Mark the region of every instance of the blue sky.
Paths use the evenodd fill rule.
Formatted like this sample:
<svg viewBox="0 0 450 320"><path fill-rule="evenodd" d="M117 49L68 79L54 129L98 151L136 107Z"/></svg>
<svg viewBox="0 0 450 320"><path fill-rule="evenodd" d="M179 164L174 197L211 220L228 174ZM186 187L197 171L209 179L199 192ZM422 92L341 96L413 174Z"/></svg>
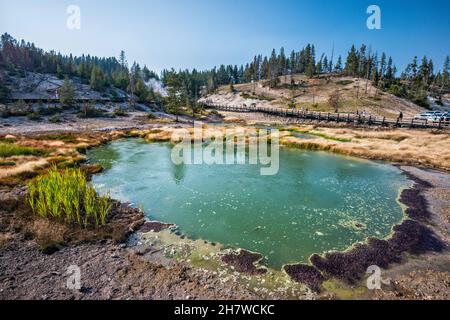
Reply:
<svg viewBox="0 0 450 320"><path fill-rule="evenodd" d="M204 69L221 64L241 64L250 61L255 54L260 53L269 55L272 48L285 47L286 52L299 49L309 42L316 44L317 51L330 55L334 43L336 54L344 55L351 45L365 43L380 52L385 51L391 55L399 68L403 69L414 55L432 57L436 66L440 68L446 55L450 55L450 0L407 1L325 0L320 1L280 0L142 0L114 1L98 0L94 1L76 0L0 0L0 33L7 32L18 38L33 42L40 47L77 55L84 53L101 56L118 56L121 49L126 51L129 62L136 61L156 71L171 67ZM366 26L366 8L373 3L381 7L382 30L369 30ZM81 10L81 30L66 29L67 5L77 4Z"/></svg>

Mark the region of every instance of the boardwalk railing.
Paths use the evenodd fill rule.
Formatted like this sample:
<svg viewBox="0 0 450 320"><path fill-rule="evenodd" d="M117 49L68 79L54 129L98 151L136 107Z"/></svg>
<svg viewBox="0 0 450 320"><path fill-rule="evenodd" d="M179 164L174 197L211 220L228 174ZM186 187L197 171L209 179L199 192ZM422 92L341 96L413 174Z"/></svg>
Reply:
<svg viewBox="0 0 450 320"><path fill-rule="evenodd" d="M290 118L294 118L302 120L333 122L344 122L353 124L364 125L391 127L420 128L429 129L450 129L450 123L441 121L441 120L435 122L426 120L420 120L412 118L394 119L389 119L385 117L379 117L368 115L349 113L312 112L308 111L304 111L297 109L277 108L254 105L249 106L245 105L240 106L234 105L219 104L210 102L204 102L203 104L206 108L210 108L224 111L239 112L244 112L248 113L253 112L259 112L275 116Z"/></svg>

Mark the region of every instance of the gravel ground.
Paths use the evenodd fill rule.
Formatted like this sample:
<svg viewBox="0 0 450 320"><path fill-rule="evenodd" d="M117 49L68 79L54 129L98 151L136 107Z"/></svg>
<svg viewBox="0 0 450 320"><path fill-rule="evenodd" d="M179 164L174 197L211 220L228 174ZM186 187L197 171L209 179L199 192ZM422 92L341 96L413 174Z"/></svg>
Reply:
<svg viewBox="0 0 450 320"><path fill-rule="evenodd" d="M217 275L181 264L166 267L150 262L145 261L129 250L109 242L96 244L83 244L65 248L51 255L46 255L40 252L35 244L31 241L23 242L20 238L13 237L0 249L0 299L4 300L15 299L80 299L84 300L127 299L144 299L148 300L163 299L264 299L265 297L229 282L224 284ZM81 290L69 290L66 284L69 277L66 270L73 265L79 266L81 273Z"/></svg>

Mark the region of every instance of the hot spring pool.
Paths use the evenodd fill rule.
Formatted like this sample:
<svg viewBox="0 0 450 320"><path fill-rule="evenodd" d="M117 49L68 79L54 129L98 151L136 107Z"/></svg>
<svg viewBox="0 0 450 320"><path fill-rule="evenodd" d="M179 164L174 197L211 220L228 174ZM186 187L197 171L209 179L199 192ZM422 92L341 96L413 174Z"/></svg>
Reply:
<svg viewBox="0 0 450 320"><path fill-rule="evenodd" d="M95 176L93 182L99 192L110 191L113 198L143 206L148 219L173 223L179 226L181 231L189 237L203 239L264 254L266 265L278 269L285 263L306 262L311 254L332 250L344 250L353 244L370 236L382 238L390 234L392 227L403 219L403 209L397 200L400 190L412 184L396 167L386 164L339 156L327 153L281 148L279 173L274 176L260 176L260 166L248 165L174 165L171 160L171 145L163 143L148 143L140 139L124 139L88 151L89 162L99 163L107 169L104 173Z"/></svg>

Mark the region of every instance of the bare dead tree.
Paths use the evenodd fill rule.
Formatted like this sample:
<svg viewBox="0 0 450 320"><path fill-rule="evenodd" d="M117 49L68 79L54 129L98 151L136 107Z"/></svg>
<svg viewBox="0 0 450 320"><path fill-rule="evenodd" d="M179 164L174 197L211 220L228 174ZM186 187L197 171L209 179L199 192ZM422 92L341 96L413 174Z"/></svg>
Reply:
<svg viewBox="0 0 450 320"><path fill-rule="evenodd" d="M336 111L334 112L337 113L339 112L340 97L340 93L339 90L335 90L329 97L328 102L329 106Z"/></svg>

